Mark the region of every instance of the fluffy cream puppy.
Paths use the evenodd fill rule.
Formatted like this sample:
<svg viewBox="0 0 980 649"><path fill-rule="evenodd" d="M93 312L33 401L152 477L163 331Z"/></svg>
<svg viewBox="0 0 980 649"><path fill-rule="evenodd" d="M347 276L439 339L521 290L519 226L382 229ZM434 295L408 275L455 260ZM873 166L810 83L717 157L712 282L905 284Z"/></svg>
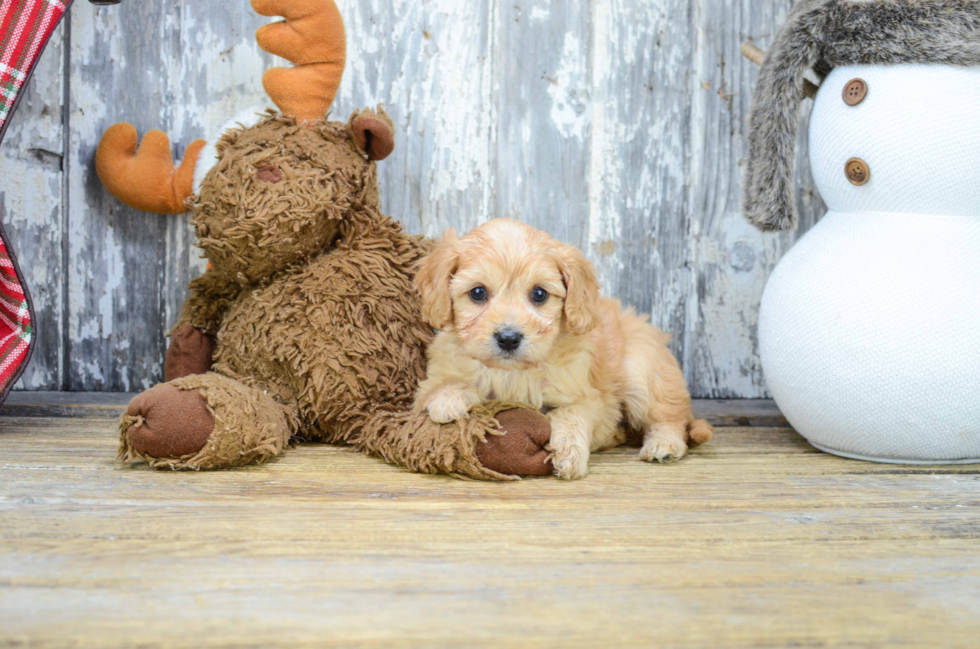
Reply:
<svg viewBox="0 0 980 649"><path fill-rule="evenodd" d="M420 385L415 406L441 424L465 417L472 406L492 399L533 404L548 415L552 428L550 448L556 475L568 480L586 476L590 453L623 444L629 426L644 433L640 459L663 462L683 458L692 439L698 444L710 439L712 428L703 420L693 421L689 394L681 370L666 345L670 337L615 300L602 298L593 268L579 250L556 241L542 231L509 219L494 219L459 239L451 228L423 264L415 280L423 301L423 315L432 326L441 330L428 350L428 376Z"/></svg>

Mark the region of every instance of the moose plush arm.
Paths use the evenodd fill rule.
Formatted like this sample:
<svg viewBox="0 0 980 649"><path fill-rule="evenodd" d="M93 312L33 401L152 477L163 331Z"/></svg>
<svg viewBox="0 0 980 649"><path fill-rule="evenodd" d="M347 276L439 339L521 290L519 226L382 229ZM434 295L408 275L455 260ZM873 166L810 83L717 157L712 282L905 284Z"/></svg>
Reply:
<svg viewBox="0 0 980 649"><path fill-rule="evenodd" d="M180 318L170 333L170 342L165 361L164 373L166 381L206 372L211 369L218 330L228 308L241 289L240 285L220 276L209 269L205 274L192 281L189 286L190 294L184 304Z"/></svg>
<svg viewBox="0 0 980 649"><path fill-rule="evenodd" d="M190 293L183 306L181 314L175 326L174 331L186 325L194 327L215 336L229 307L242 290L241 285L210 270L190 282L188 288Z"/></svg>

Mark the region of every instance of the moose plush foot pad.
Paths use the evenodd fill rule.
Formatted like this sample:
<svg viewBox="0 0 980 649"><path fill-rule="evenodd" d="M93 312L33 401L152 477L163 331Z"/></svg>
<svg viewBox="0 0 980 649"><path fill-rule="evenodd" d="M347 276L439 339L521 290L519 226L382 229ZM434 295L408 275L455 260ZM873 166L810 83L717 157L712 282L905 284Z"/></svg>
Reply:
<svg viewBox="0 0 980 649"><path fill-rule="evenodd" d="M119 460L129 463L142 460L157 468L202 470L225 468L263 462L279 454L299 426L295 409L279 403L266 393L224 376L208 373L187 377L154 387L135 398L121 419Z"/></svg>
<svg viewBox="0 0 980 649"><path fill-rule="evenodd" d="M214 418L208 410L206 398L197 390L181 390L172 384L162 384L140 394L131 401L123 420L129 444L138 454L160 458L176 458L197 453L205 446L214 428Z"/></svg>
<svg viewBox="0 0 980 649"><path fill-rule="evenodd" d="M553 466L545 446L549 443L551 436L551 427L548 419L524 408L499 412L495 417L505 434L488 434L485 442L477 446L476 455L484 467L503 474L525 476L547 476L553 474Z"/></svg>

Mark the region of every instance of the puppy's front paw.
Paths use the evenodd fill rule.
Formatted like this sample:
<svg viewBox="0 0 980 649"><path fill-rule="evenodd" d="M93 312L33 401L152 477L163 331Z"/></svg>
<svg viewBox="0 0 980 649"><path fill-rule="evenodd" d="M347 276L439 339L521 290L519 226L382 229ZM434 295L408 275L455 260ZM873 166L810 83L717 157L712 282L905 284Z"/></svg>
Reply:
<svg viewBox="0 0 980 649"><path fill-rule="evenodd" d="M475 403L469 398L465 392L456 390L447 390L435 397L430 403L427 409L430 419L437 423L444 424L456 421L467 416L470 409Z"/></svg>
<svg viewBox="0 0 980 649"><path fill-rule="evenodd" d="M682 458L686 453L688 448L685 442L670 436L653 436L646 439L639 453L639 458L644 461L664 463L674 462Z"/></svg>
<svg viewBox="0 0 980 649"><path fill-rule="evenodd" d="M556 447L553 437L551 450L554 473L557 477L566 480L576 480L586 477L588 473L589 452L588 448L573 444L565 444L559 443Z"/></svg>

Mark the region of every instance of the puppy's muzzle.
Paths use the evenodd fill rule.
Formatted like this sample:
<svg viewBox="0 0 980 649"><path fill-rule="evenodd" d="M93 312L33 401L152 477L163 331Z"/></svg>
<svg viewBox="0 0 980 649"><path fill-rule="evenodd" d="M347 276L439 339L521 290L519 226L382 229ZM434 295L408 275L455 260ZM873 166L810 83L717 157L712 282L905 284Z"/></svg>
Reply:
<svg viewBox="0 0 980 649"><path fill-rule="evenodd" d="M494 337L498 348L504 352L511 353L519 348L523 340L523 334L512 328L505 328L495 332Z"/></svg>

